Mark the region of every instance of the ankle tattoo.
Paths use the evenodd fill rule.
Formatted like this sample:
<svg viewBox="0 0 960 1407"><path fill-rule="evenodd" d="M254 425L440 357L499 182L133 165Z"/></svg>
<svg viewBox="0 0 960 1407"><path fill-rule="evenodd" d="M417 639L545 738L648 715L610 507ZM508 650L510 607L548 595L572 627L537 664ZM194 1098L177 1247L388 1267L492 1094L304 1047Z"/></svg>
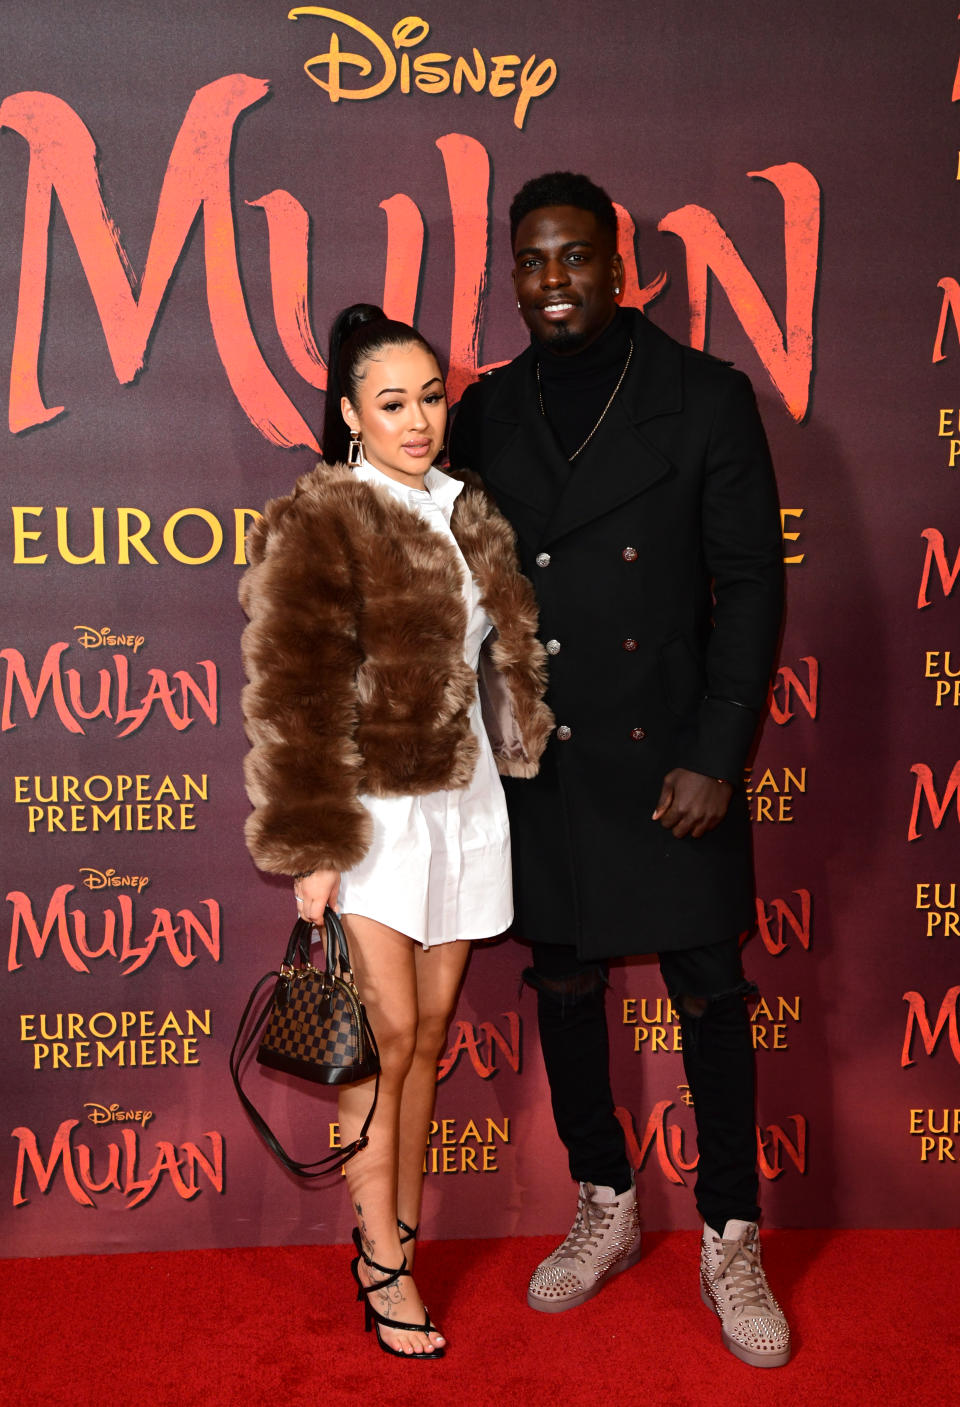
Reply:
<svg viewBox="0 0 960 1407"><path fill-rule="evenodd" d="M357 1201L354 1205L358 1223L358 1228L363 1249L368 1258L373 1259L375 1244L374 1240L369 1236L363 1215L362 1205Z"/></svg>

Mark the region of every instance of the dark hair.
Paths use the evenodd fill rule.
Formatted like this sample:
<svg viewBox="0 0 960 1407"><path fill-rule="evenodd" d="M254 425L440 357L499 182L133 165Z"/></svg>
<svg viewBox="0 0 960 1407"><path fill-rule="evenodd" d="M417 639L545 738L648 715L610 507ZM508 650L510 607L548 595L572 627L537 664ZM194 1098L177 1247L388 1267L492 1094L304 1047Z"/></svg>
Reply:
<svg viewBox="0 0 960 1407"><path fill-rule="evenodd" d="M329 463L346 462L349 450L349 431L342 417L341 400L344 395L354 404L364 375L361 368L362 363L385 347L397 347L417 343L435 357L433 349L424 337L412 326L388 318L381 308L369 304L359 303L347 307L338 314L331 328L328 361L328 376L322 441L324 458Z"/></svg>
<svg viewBox="0 0 960 1407"><path fill-rule="evenodd" d="M600 225L608 229L616 242L617 232L617 216L613 203L607 193L583 174L560 171L542 175L527 181L513 199L509 210L511 249L515 243L518 226L529 213L547 206L565 205L588 211L595 215Z"/></svg>

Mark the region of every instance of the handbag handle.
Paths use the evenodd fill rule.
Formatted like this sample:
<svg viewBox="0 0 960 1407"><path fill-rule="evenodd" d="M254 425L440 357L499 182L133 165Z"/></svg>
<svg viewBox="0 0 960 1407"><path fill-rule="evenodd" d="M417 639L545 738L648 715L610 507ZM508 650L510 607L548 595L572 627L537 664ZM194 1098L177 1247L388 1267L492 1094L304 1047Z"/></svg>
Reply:
<svg viewBox="0 0 960 1407"><path fill-rule="evenodd" d="M346 935L340 918L331 907L327 905L324 915L326 972L331 976L347 977L351 972ZM313 922L298 917L294 924L284 958L284 963L288 968L309 964L311 956L312 939L316 926Z"/></svg>
<svg viewBox="0 0 960 1407"><path fill-rule="evenodd" d="M245 1034L255 1001L265 984L281 980L283 975L279 970L265 973L251 993L240 1020L229 1058L229 1069L237 1095L261 1138L290 1172L303 1179L319 1178L339 1169L368 1144L368 1131L377 1103L380 1079L380 1061L375 1039L364 1009L363 1018L366 1036L376 1058L375 1086L373 1100L358 1137L348 1145L312 1162L299 1161L288 1154L273 1131L247 1095L241 1084L241 1066L269 1017L274 1001L274 988L271 989ZM336 961L341 976L350 972L346 937L339 918L328 905L324 915L327 973L333 975L332 963ZM289 968L308 963L314 925L299 917L293 926L283 964Z"/></svg>

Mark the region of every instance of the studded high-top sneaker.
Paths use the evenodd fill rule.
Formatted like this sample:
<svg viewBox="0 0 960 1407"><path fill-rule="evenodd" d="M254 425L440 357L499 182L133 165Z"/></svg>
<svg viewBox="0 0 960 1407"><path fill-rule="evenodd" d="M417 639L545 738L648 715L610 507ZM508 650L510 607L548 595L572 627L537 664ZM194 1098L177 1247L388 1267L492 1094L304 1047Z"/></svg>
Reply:
<svg viewBox="0 0 960 1407"><path fill-rule="evenodd" d="M789 1328L782 1310L769 1289L762 1265L757 1224L728 1219L721 1236L705 1225L703 1230L700 1278L702 1300L721 1318L723 1343L736 1356L753 1367L774 1367L787 1363L791 1354Z"/></svg>
<svg viewBox="0 0 960 1407"><path fill-rule="evenodd" d="M594 1296L609 1280L635 1263L640 1258L641 1238L635 1186L615 1198L613 1188L580 1183L577 1213L571 1230L561 1245L536 1268L530 1280L527 1302L530 1307L548 1313L557 1313L580 1304Z"/></svg>

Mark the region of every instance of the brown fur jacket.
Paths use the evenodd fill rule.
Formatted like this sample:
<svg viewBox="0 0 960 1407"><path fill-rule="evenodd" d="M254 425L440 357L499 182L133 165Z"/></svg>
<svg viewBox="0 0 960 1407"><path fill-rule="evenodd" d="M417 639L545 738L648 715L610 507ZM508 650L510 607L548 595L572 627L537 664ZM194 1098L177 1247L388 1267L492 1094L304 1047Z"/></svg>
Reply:
<svg viewBox="0 0 960 1407"><path fill-rule="evenodd" d="M250 620L242 640L248 683L242 694L247 735L252 746L245 763L247 790L254 809L246 825L247 846L260 869L281 874L354 867L369 847L372 826L358 796L420 793L466 786L473 774L478 748L467 718L479 681L462 656L466 619L461 570L452 545L388 492L354 478L347 467L321 464L300 479L291 495L271 501L249 535L250 566L240 582L240 600ZM545 654L535 634L537 621L533 589L517 569L514 534L472 475L453 505L451 526L494 627L483 646L479 675L484 720L500 773L526 778L534 774L554 722L542 699L546 681Z"/></svg>

